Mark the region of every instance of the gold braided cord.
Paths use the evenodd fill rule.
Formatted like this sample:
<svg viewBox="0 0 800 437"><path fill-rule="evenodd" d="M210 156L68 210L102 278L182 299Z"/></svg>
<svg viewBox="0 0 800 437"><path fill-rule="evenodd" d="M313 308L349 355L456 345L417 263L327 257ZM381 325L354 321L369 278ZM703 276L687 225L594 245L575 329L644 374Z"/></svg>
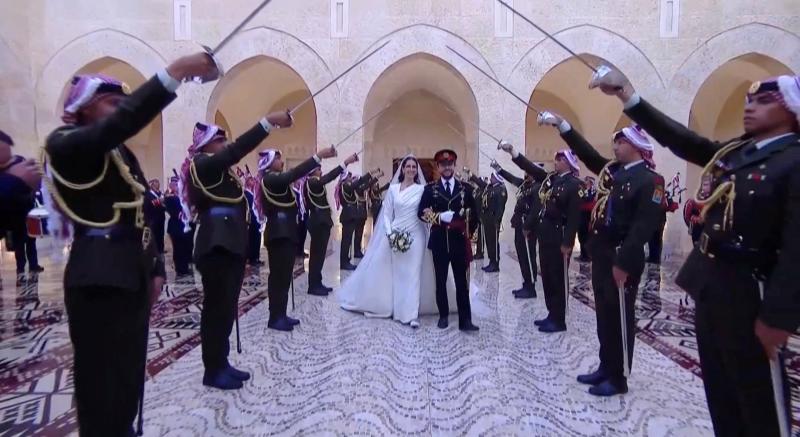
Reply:
<svg viewBox="0 0 800 437"><path fill-rule="evenodd" d="M717 162L725 155L749 143L749 141L738 141L727 145L716 152L712 158L703 169L695 196L695 200L703 205L701 212L701 217L705 220L707 213L711 207L720 202L726 202L723 215L723 230L727 230L733 228L734 208L734 202L736 197L734 181L727 181L721 184L706 198L702 198L703 180L707 175L713 177L713 172Z"/></svg>
<svg viewBox="0 0 800 437"><path fill-rule="evenodd" d="M110 160L109 154L105 154L103 168L100 174L96 179L84 184L70 182L65 178L51 165L50 170L54 178L61 184L70 189L78 191L89 189L99 184L106 176ZM46 159L50 162L50 157L44 148L42 148L43 160Z"/></svg>
<svg viewBox="0 0 800 437"><path fill-rule="evenodd" d="M608 201L613 184L607 184L603 181L614 181L609 168L619 162L615 160L611 160L604 166L598 175L597 200L591 212L590 228L593 228L597 220L605 214Z"/></svg>
<svg viewBox="0 0 800 437"><path fill-rule="evenodd" d="M208 190L218 187L224 181L224 173L219 182L210 186L204 186L197 173L194 159L190 161L189 170L190 176L192 180L192 184L202 192L205 196L214 201L222 203L233 204L237 204L243 201L245 196L243 187L238 182L238 178L233 174L231 169L228 169L228 173L232 176L239 186L241 193L237 198L231 198L214 195Z"/></svg>
<svg viewBox="0 0 800 437"><path fill-rule="evenodd" d="M43 178L50 194L62 213L68 217L72 222L89 227L102 228L112 226L120 221L121 209L136 209L135 226L139 228L144 228L144 219L142 209L145 187L134 179L119 150L115 149L106 154L104 168L100 178L86 184L79 184L70 182L57 173L51 163L49 167L53 179L47 176ZM54 179L68 188L77 191L85 191L99 184L106 176L108 167L109 157L114 163L123 179L131 188L134 195L134 200L127 202L116 202L112 203L113 213L112 218L105 222L94 222L78 216L69 206L59 191ZM43 147L41 159L44 164L51 159Z"/></svg>
<svg viewBox="0 0 800 437"><path fill-rule="evenodd" d="M548 174L548 175L543 182L540 187L538 194L541 202L543 206L547 203L552 193L552 184L551 179L555 176L555 172ZM548 184L551 186L548 189Z"/></svg>
<svg viewBox="0 0 800 437"><path fill-rule="evenodd" d="M314 198L322 198L327 197L327 193L325 188L323 185L321 193L314 193L311 189L309 185L308 180L306 180L306 190L309 194L309 200L312 205L319 209L323 210L330 209L330 205L321 205L315 202Z"/></svg>
<svg viewBox="0 0 800 437"><path fill-rule="evenodd" d="M340 191L341 196L344 203L351 204L357 203L358 197L357 199L357 194L353 195L354 200L349 199L347 194L344 189L343 187Z"/></svg>
<svg viewBox="0 0 800 437"><path fill-rule="evenodd" d="M264 186L263 177L260 184L261 185L261 189L265 197L269 202L278 207L282 207L286 208L291 207L296 205L296 197L294 192L287 187L286 192L282 193L273 193L268 190L265 185ZM274 196L282 196L288 194L290 194L293 200L289 202L281 202L275 199Z"/></svg>

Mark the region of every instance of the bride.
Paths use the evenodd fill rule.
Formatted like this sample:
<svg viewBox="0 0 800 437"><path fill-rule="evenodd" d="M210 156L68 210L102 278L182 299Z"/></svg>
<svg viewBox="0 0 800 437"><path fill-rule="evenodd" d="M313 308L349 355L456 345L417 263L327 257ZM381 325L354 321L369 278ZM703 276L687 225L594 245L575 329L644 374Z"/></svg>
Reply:
<svg viewBox="0 0 800 437"><path fill-rule="evenodd" d="M391 182L365 255L353 273L345 279L337 295L342 309L364 313L368 317L389 317L415 328L419 326L418 317L423 314L438 314L435 299L435 276L431 251L427 249L429 231L428 226L418 218L417 211L426 181L416 158L409 154L402 161ZM393 252L387 236L394 230L407 231L413 240L407 252ZM455 286L448 282L448 297L450 302L455 302Z"/></svg>

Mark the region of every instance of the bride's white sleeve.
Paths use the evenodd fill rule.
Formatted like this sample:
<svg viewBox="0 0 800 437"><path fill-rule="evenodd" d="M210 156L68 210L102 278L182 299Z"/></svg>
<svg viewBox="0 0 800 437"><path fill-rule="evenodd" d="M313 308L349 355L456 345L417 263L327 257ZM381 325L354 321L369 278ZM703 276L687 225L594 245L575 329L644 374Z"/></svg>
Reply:
<svg viewBox="0 0 800 437"><path fill-rule="evenodd" d="M386 199L384 199L381 210L385 234L387 235L391 234L392 230L392 225L394 218L393 187L391 185L387 191Z"/></svg>

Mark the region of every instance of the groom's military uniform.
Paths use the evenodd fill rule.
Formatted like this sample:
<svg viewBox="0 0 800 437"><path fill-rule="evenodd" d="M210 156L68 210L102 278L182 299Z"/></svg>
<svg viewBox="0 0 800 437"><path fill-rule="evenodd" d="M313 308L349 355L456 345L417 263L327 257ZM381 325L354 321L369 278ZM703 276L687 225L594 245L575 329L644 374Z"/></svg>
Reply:
<svg viewBox="0 0 800 437"><path fill-rule="evenodd" d="M446 281L448 273L448 266L452 266L456 288L456 294L459 316L459 329L476 329L472 324L469 294L468 267L472 257L471 242L469 238L478 226L475 201L472 187L459 181L454 176L449 179L442 179L429 183L425 188L418 209L420 219L432 225L428 245L433 255L436 280L436 299L440 317L440 327L445 327L449 311L446 287ZM455 162L457 156L454 151L444 150L436 153L434 158L438 163L447 162ZM441 215L449 211L454 212L452 219L448 224Z"/></svg>

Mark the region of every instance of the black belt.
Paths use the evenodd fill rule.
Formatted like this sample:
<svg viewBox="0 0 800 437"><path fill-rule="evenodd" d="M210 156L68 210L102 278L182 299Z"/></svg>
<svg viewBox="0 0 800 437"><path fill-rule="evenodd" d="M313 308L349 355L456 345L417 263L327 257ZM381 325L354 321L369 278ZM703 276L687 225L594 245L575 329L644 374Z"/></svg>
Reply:
<svg viewBox="0 0 800 437"><path fill-rule="evenodd" d="M731 263L744 265L756 270L770 263L773 258L767 253L761 250L742 247L732 244L719 242L712 240L706 233L702 233L697 243L698 250L704 255L712 259L719 259Z"/></svg>
<svg viewBox="0 0 800 437"><path fill-rule="evenodd" d="M145 233L150 234L142 229L131 226L121 225L104 228L97 228L82 226L75 226L75 238L102 238L117 241L142 241Z"/></svg>

